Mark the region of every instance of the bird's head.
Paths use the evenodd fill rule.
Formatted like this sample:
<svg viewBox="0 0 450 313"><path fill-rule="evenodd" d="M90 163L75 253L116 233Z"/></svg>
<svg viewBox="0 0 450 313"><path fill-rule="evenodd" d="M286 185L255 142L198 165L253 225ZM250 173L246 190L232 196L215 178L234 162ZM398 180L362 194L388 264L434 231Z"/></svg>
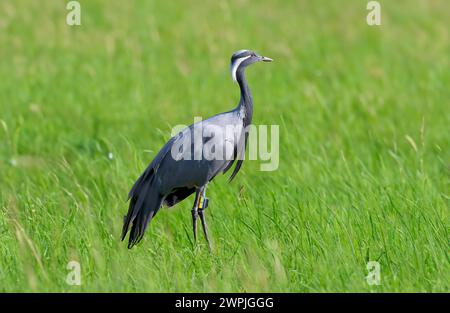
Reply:
<svg viewBox="0 0 450 313"><path fill-rule="evenodd" d="M239 50L233 54L231 58L230 69L233 80L237 82L237 72L254 63L262 61L265 62L269 62L274 61L270 58L262 56L251 50Z"/></svg>

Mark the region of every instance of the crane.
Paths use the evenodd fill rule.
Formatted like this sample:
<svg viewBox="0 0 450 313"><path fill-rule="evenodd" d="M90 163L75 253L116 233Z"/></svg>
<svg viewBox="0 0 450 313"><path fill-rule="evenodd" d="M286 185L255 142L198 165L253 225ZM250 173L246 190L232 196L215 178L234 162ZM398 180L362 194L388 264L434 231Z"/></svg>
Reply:
<svg viewBox="0 0 450 313"><path fill-rule="evenodd" d="M131 248L142 239L148 224L163 205L170 207L174 205L195 193L195 200L191 211L194 237L197 242L197 221L199 216L206 241L211 248L204 211L208 206L209 200L206 196L206 189L209 182L218 174L227 172L236 160L235 166L229 180L233 179L240 169L242 165L249 133L245 131L246 127L251 124L253 112L253 101L245 75L245 70L249 65L259 62L272 62L270 58L262 56L251 50L239 50L232 55L230 65L232 80L238 83L240 91L240 100L238 104L233 110L218 114L208 119L197 122L184 129L170 139L161 149L150 164L135 182L128 195L129 205L127 214L124 218L122 233L121 237L123 242L129 230L128 248ZM208 146L212 148L208 151L204 148ZM201 145L194 145L200 141Z"/></svg>

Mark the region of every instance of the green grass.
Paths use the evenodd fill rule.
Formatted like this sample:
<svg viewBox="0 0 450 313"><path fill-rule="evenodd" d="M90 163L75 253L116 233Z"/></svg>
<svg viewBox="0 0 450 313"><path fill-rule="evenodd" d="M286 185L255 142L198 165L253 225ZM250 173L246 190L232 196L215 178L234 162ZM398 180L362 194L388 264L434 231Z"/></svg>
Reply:
<svg viewBox="0 0 450 313"><path fill-rule="evenodd" d="M0 291L126 291L219 291L330 292L450 291L449 229L450 169L450 84L449 57L450 1L382 1L382 26L370 28L366 23L366 1L82 1L82 26L70 27L65 24L65 1L5 1L0 2ZM191 245L191 198L173 208L162 210L151 224L142 243L130 251L119 239L123 215L127 212L126 195L134 181L169 137L172 125L192 123L194 115L206 117L233 108L238 100L238 90L230 78L228 64L232 51L248 47L275 59L271 64L257 64L247 71L255 103L254 124L280 124L280 167L274 172L260 172L258 161L247 161L231 185L224 176L217 177L207 190L211 202L207 212L213 249L210 254L202 236L198 247ZM72 260L81 262L82 286L66 285L67 263ZM368 286L366 264L370 259L381 263L381 286Z"/></svg>

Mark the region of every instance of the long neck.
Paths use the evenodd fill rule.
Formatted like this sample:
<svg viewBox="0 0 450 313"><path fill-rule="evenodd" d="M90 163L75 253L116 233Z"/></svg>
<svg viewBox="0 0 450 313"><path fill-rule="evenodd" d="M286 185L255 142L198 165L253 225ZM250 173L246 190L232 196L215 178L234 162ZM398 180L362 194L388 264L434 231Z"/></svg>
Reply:
<svg viewBox="0 0 450 313"><path fill-rule="evenodd" d="M238 68L236 75L236 78L240 88L241 97L237 108L236 108L239 114L243 115L244 119L246 120L247 124L251 123L253 112L253 101L250 90L248 86L247 81L245 77L244 68Z"/></svg>

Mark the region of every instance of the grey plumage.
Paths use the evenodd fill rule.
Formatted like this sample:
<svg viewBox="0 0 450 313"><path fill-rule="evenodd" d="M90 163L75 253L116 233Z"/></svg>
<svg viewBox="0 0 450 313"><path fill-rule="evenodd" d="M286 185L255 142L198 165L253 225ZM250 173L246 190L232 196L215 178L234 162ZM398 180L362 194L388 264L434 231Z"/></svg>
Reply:
<svg viewBox="0 0 450 313"><path fill-rule="evenodd" d="M248 134L244 131L246 126L251 124L253 112L253 103L251 95L244 73L246 66L259 61L272 61L271 59L260 56L251 50L241 50L233 54L230 67L232 76L239 84L241 97L238 106L233 110L218 114L208 119L189 126L173 137L165 144L144 172L137 180L128 194L130 202L128 212L124 219L122 234L123 241L131 225L128 245L129 249L141 240L148 224L158 211L162 205L172 206L196 192L196 196L192 213L194 232L194 237L196 240L196 224L197 216L200 216L205 236L209 245L209 240L205 221L203 213L204 207L206 186L216 175L227 172L236 160L234 169L230 177L230 181L235 177L242 165ZM193 135L196 129L204 132L209 129L222 130L225 135L222 141L216 144L223 147L224 157L217 159L209 159L204 156L203 151L194 151L199 148L194 145ZM179 146L184 148L183 143L190 139L190 154L200 153L201 159L178 159L173 157L173 150ZM233 146L232 155L225 155L226 147L230 142ZM231 124L236 132L229 134L224 129ZM211 137L202 137L202 144L200 148L207 144Z"/></svg>

